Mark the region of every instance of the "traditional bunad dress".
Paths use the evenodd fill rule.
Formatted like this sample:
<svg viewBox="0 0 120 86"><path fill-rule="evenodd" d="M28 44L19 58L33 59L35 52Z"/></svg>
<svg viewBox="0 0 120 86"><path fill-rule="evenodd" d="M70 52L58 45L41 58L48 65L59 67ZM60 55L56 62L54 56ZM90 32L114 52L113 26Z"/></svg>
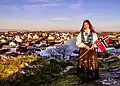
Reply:
<svg viewBox="0 0 120 86"><path fill-rule="evenodd" d="M77 75L80 79L80 76L83 80L92 79L98 79L99 75L99 69L97 55L96 49L97 47L95 43L95 42L98 38L96 33L94 33L90 32L90 29L86 30L84 32L80 32L78 36L77 37L76 45L79 47L80 51L80 56L84 54L87 50L85 47L87 44L90 48L92 44L94 47L94 48L89 50L85 55L80 58L78 58L77 74Z"/></svg>

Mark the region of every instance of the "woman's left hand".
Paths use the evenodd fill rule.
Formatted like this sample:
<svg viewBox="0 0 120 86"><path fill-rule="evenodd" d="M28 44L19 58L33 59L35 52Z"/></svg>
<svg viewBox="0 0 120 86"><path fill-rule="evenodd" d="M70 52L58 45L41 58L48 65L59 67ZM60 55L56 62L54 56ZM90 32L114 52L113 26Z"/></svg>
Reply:
<svg viewBox="0 0 120 86"><path fill-rule="evenodd" d="M95 49L94 45L92 45L90 49L93 50Z"/></svg>

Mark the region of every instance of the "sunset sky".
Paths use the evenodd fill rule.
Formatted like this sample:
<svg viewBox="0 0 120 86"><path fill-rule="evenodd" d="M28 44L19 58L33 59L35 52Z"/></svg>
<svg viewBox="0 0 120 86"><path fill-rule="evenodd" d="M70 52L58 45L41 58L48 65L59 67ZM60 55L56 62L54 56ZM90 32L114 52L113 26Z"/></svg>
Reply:
<svg viewBox="0 0 120 86"><path fill-rule="evenodd" d="M42 27L45 30L55 29L56 28L60 30L73 30L71 29L77 30L81 27L82 23L85 19L89 19L97 31L120 31L120 0L1 0L0 3L0 28L1 30L6 29L11 29L20 30L24 29L33 30L33 29L31 28L35 28L34 30L40 30L41 30Z"/></svg>

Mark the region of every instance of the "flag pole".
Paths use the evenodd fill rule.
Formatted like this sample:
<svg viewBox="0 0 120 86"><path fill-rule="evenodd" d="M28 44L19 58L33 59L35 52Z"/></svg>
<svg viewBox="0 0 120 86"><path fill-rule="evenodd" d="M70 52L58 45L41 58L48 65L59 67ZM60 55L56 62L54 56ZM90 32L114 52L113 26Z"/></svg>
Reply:
<svg viewBox="0 0 120 86"><path fill-rule="evenodd" d="M79 59L80 59L91 49L88 49L85 53L80 56Z"/></svg>

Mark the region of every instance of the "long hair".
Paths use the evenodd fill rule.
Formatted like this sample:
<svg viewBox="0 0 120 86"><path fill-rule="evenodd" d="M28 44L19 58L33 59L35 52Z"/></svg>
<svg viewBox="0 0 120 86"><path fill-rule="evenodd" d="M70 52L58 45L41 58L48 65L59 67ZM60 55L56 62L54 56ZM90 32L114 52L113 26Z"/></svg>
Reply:
<svg viewBox="0 0 120 86"><path fill-rule="evenodd" d="M92 28L94 28L89 20L85 20L83 23L82 27L80 31L80 32L84 32L85 27L84 29L84 23L88 23L89 25L90 32L96 33L94 29Z"/></svg>

